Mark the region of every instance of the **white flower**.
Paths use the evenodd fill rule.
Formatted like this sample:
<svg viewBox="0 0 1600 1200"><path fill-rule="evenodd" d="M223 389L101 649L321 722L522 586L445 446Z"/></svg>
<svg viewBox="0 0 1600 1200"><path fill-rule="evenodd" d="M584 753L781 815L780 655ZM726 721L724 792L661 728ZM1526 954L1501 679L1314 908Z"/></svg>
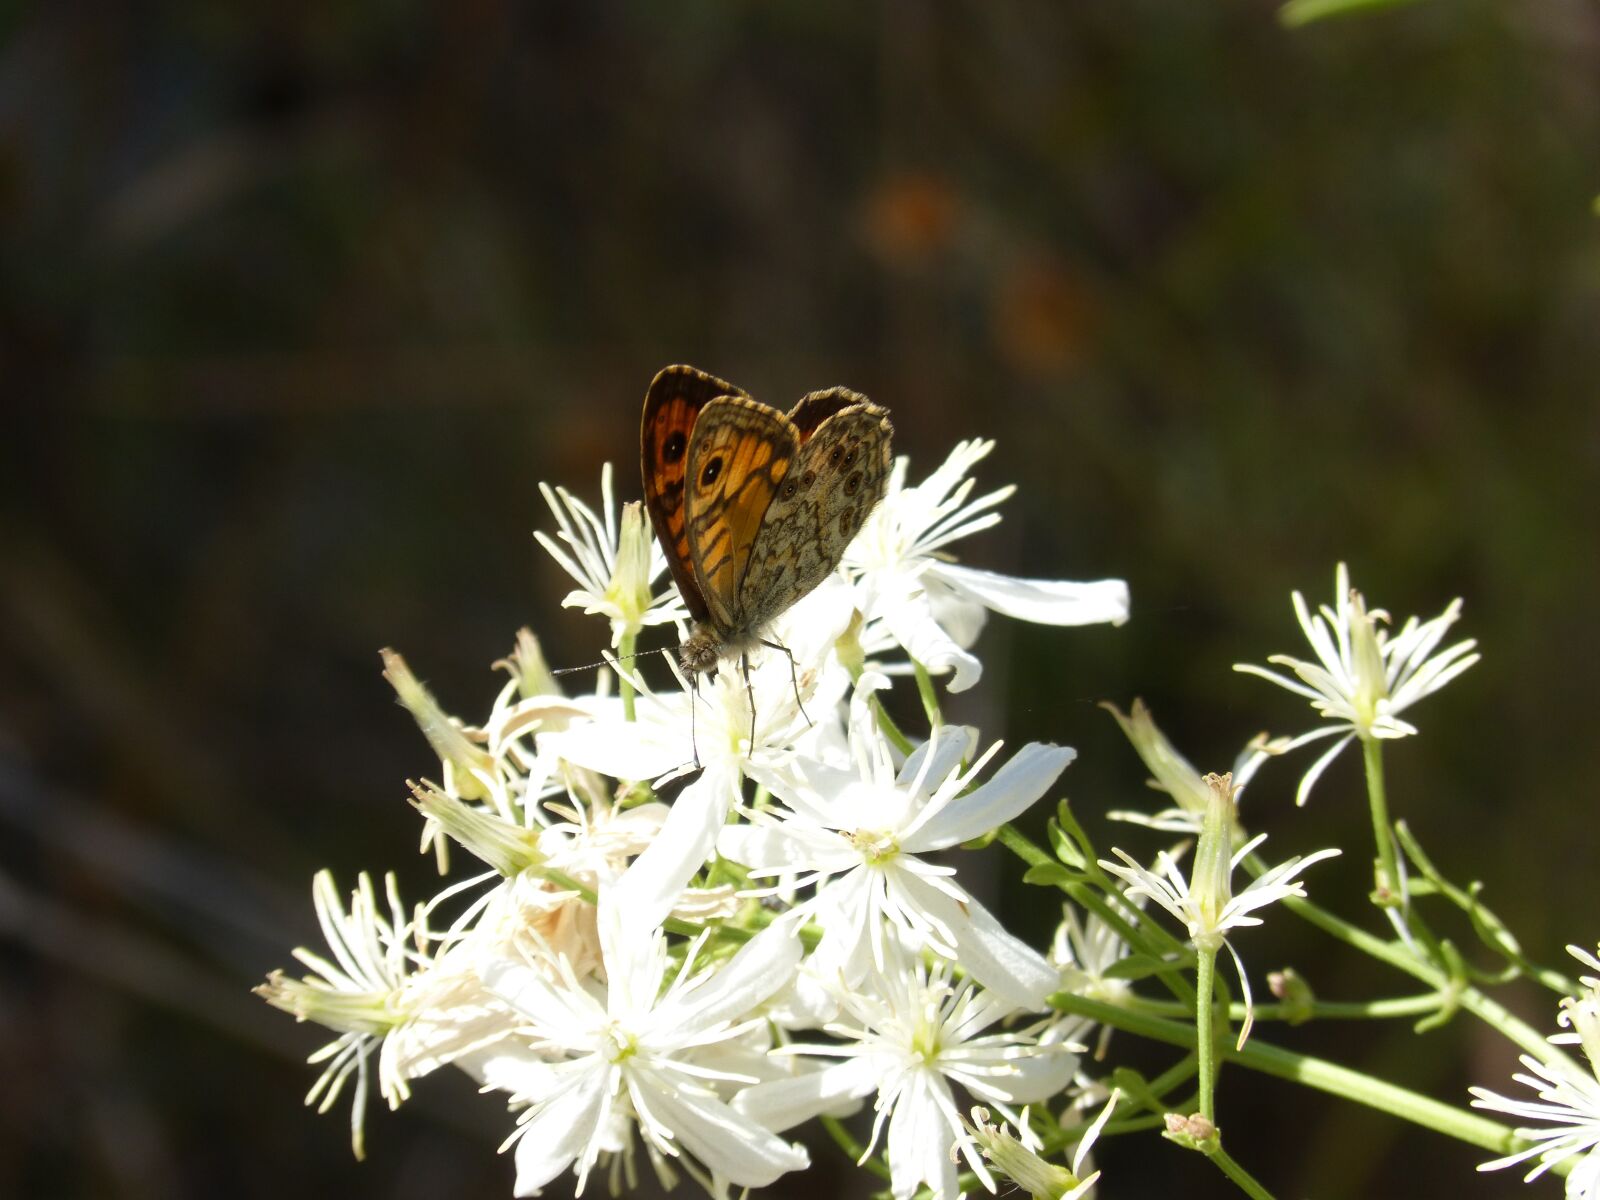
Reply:
<svg viewBox="0 0 1600 1200"><path fill-rule="evenodd" d="M486 799L504 790L497 771L494 756L474 740L458 721L444 713L428 690L414 676L402 657L392 649L380 651L384 666L383 676L393 686L402 705L411 713L419 728L441 760L446 792L470 800Z"/></svg>
<svg viewBox="0 0 1600 1200"><path fill-rule="evenodd" d="M328 1112L353 1072L357 1078L352 1109L352 1149L356 1159L364 1158L364 1117L369 1087L369 1055L380 1046L379 1089L393 1109L409 1094L405 1074L396 1057L398 1042L392 1035L416 1016L405 989L413 968L425 962L410 943L414 927L400 905L393 875L385 877L389 916L381 912L369 875L361 874L347 914L328 870L314 876L313 902L333 960L301 947L292 954L313 973L297 981L276 970L254 991L274 1007L340 1032L340 1036L313 1054L308 1061L329 1063L306 1096L307 1105L320 1101L318 1112Z"/></svg>
<svg viewBox="0 0 1600 1200"><path fill-rule="evenodd" d="M1580 947L1570 944L1567 949L1570 954L1598 974L1580 976L1580 982L1586 990L1578 997L1563 997L1560 1003L1559 1024L1571 1031L1551 1036L1550 1041L1559 1044L1581 1044L1591 1063L1600 1063L1600 960Z"/></svg>
<svg viewBox="0 0 1600 1200"><path fill-rule="evenodd" d="M907 964L897 952L883 974L873 974L867 988L842 989L839 998L844 1015L826 1031L849 1041L841 1045L793 1045L787 1052L840 1058L844 1061L810 1075L756 1085L737 1095L733 1107L775 1130L787 1129L850 1098L877 1094L869 1156L886 1132L893 1196L905 1200L926 1184L939 1200L955 1200L958 1179L951 1149L956 1148L992 1191L993 1185L971 1132L963 1123L950 1084L957 1083L975 1097L1011 1113L1007 1106L1045 1100L1068 1086L1079 1062L1075 1046L1037 1040L1042 1024L1029 1029L983 1033L1014 1008L995 994L979 991L970 977L952 986L949 963L943 961L932 970Z"/></svg>
<svg viewBox="0 0 1600 1200"><path fill-rule="evenodd" d="M1024 1136L1020 1139L1005 1125L990 1124L988 1110L980 1106L972 1109L971 1120L966 1123L985 1158L992 1163L998 1173L1014 1182L1034 1200L1077 1200L1088 1195L1101 1175L1099 1170L1084 1174L1094 1143L1120 1101L1120 1091L1114 1088L1107 1103L1076 1145L1071 1170L1047 1162L1029 1145L1030 1133L1023 1126Z"/></svg>
<svg viewBox="0 0 1600 1200"><path fill-rule="evenodd" d="M701 766L700 776L678 794L659 833L620 882L630 919L645 930L659 923L710 854L732 808L739 802L743 778L757 765L774 761L808 737L820 736L850 681L830 653L833 642L850 621L850 590L841 583L819 587L782 617L773 630L794 657L794 672L787 656L770 650L751 662L748 685L741 671L727 668L690 690L653 694L640 678L634 721L627 720L619 702L605 706L593 722L539 738L541 747L571 763L620 779L655 779L659 783Z"/></svg>
<svg viewBox="0 0 1600 1200"><path fill-rule="evenodd" d="M921 857L981 836L1021 813L1046 792L1076 753L1069 748L1030 743L986 782L974 788L971 782L1000 748L997 743L966 771L960 767L975 742L971 730L943 727L896 771L888 745L875 735L868 719L858 719L851 731L858 764L852 771L798 756L777 769L751 768L783 806L751 814L752 825L724 827L717 844L722 855L749 868L752 879L792 878L794 887L816 882L819 891L803 906L825 929L816 957L820 970L839 972L848 984L862 979L871 963L883 966L888 923L935 952L955 960L985 986L1020 1007L1039 1008L1058 984L1058 974L1038 953L1006 931L994 917L953 880L954 868L932 864Z"/></svg>
<svg viewBox="0 0 1600 1200"><path fill-rule="evenodd" d="M1001 518L991 510L1015 491L1010 485L969 501L974 484L966 472L993 449L992 441L975 440L959 442L945 463L919 485L906 486L907 458L896 460L885 497L845 553L844 566L863 592L862 608L869 620L880 622L913 659L934 673L955 672L948 690L958 692L973 686L981 676L981 663L965 649L976 638L988 610L1041 624L1070 625L1126 621L1130 610L1127 584L1120 579L1086 583L1022 579L954 564L943 549L953 541L996 524Z"/></svg>
<svg viewBox="0 0 1600 1200"><path fill-rule="evenodd" d="M754 938L721 967L695 974L696 942L675 978L666 982L671 961L663 935L643 936L622 921L611 896L602 892L598 921L607 982L581 981L568 969L556 979L533 967L507 960L484 968L486 983L515 1009L522 1023L517 1035L483 1066L488 1085L512 1092L512 1103L527 1104L507 1145L516 1145L516 1196L531 1196L571 1166L576 1170L579 1193L601 1154L627 1150L626 1129L635 1124L651 1154L679 1160L685 1150L720 1179L744 1187L765 1186L787 1171L807 1166L808 1155L723 1102L714 1085L741 1082L696 1060L706 1047L744 1037L760 1020L749 1015L789 981L800 956L800 944L789 924L776 924Z"/></svg>
<svg viewBox="0 0 1600 1200"><path fill-rule="evenodd" d="M1480 1164L1478 1171L1494 1170L1538 1159L1524 1180L1532 1180L1559 1163L1581 1157L1566 1179L1566 1195L1574 1200L1591 1200L1600 1195L1600 1092L1600 1083L1593 1074L1582 1074L1523 1055L1521 1061L1531 1074L1515 1073L1513 1079L1536 1092L1538 1100L1511 1099L1477 1086L1470 1089L1473 1107L1498 1111L1520 1119L1543 1124L1516 1129L1519 1136L1533 1143L1508 1156Z"/></svg>
<svg viewBox="0 0 1600 1200"><path fill-rule="evenodd" d="M1237 671L1259 676L1304 697L1332 724L1293 738L1288 749L1326 737L1344 735L1313 764L1301 781L1296 802L1303 805L1319 775L1352 739L1393 739L1416 733L1418 729L1398 716L1406 708L1441 688L1478 661L1474 639L1465 640L1435 654L1436 648L1459 615L1462 601L1456 599L1437 617L1424 623L1412 616L1394 637L1377 625L1389 619L1383 610L1367 610L1362 594L1351 588L1346 565L1337 565L1335 608L1321 606L1314 616L1297 590L1292 596L1298 620L1319 661L1314 663L1284 655L1273 655L1268 662L1290 668L1295 678L1251 664L1234 664Z"/></svg>
<svg viewBox="0 0 1600 1200"><path fill-rule="evenodd" d="M1479 1087L1470 1088L1474 1107L1493 1110L1540 1124L1518 1128L1516 1132L1531 1144L1514 1154L1479 1165L1479 1171L1493 1170L1537 1159L1524 1180L1534 1179L1556 1165L1578 1156L1580 1160L1566 1177L1566 1195L1577 1200L1600 1198L1600 1079L1595 1073L1600 1047L1600 978L1586 975L1580 978L1585 991L1580 996L1562 998L1559 1022L1571 1030L1548 1038L1554 1044L1582 1044L1589 1061L1588 1073L1571 1061L1556 1059L1544 1063L1524 1054L1520 1061L1531 1074L1514 1074L1514 1080L1534 1090L1538 1100L1509 1098ZM1600 973L1600 959L1577 946L1566 947L1582 964Z"/></svg>
<svg viewBox="0 0 1600 1200"><path fill-rule="evenodd" d="M602 467L602 519L581 501L562 488L540 484L541 491L559 526L555 537L537 531L534 538L580 586L564 598L563 607L581 607L585 613L606 615L611 621L613 649L628 635L643 627L683 621L688 616L675 587L669 582L664 590L654 594L651 587L666 569L666 560L638 503L625 505L620 522L613 497L610 463Z"/></svg>
<svg viewBox="0 0 1600 1200"><path fill-rule="evenodd" d="M1097 914L1090 914L1082 920L1073 905L1062 903L1063 918L1055 933L1049 955L1050 961L1058 967L1061 977L1060 990L1109 1004L1122 1004L1133 992L1132 981L1109 974L1127 955L1128 949L1124 938L1116 929ZM1143 906L1143 895L1131 898L1134 906Z"/></svg>
<svg viewBox="0 0 1600 1200"><path fill-rule="evenodd" d="M1152 776L1147 785L1170 796L1176 806L1151 815L1119 810L1108 812L1109 817L1169 832L1199 833L1211 792L1203 777L1158 728L1142 699L1134 699L1129 716L1107 701L1100 705L1114 717ZM1236 798L1264 762L1289 748L1290 739L1270 739L1263 733L1251 740L1238 755L1231 773Z"/></svg>
<svg viewBox="0 0 1600 1200"><path fill-rule="evenodd" d="M1213 797L1196 851L1196 864L1192 880L1186 879L1172 855L1163 850L1158 856L1156 870L1149 870L1119 848L1112 848L1122 864L1100 860L1099 865L1128 884L1128 894L1147 896L1181 922L1198 949L1213 953L1225 945L1235 961L1248 1010L1252 1001L1243 965L1226 936L1233 929L1262 924L1253 911L1289 896L1303 897L1306 892L1295 877L1315 862L1338 855L1339 849L1325 849L1303 857L1296 856L1266 871L1236 895L1231 889L1231 873L1267 836L1260 834L1231 853L1231 831L1234 825L1231 783L1227 776L1207 776ZM1247 1016L1238 1039L1241 1047L1248 1036L1252 1018Z"/></svg>

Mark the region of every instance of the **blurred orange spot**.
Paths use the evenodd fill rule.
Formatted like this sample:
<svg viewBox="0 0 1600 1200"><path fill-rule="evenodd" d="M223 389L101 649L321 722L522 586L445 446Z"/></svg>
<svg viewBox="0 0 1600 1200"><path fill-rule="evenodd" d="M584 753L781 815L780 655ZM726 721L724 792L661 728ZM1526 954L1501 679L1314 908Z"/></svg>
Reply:
<svg viewBox="0 0 1600 1200"><path fill-rule="evenodd" d="M935 175L919 172L907 172L885 176L865 198L864 213L866 238L872 250L884 259L903 265L914 265L934 256L948 245L952 238L959 212L959 199L947 180Z"/></svg>
<svg viewBox="0 0 1600 1200"><path fill-rule="evenodd" d="M1068 369L1081 359L1092 304L1085 290L1068 271L1055 262L1036 260L1019 264L1000 280L993 310L994 335L997 351L1014 369L1031 374L1054 374Z"/></svg>

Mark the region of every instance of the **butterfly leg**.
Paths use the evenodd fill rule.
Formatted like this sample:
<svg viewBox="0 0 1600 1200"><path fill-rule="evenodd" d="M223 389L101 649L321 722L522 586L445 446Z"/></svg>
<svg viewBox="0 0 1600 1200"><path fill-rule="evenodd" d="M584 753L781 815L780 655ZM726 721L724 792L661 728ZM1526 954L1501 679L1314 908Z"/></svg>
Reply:
<svg viewBox="0 0 1600 1200"><path fill-rule="evenodd" d="M753 753L755 747L756 725L756 709L753 689L749 669L749 657L747 652L741 654L740 663L747 694L750 711L750 725L748 749L747 753Z"/></svg>
<svg viewBox="0 0 1600 1200"><path fill-rule="evenodd" d="M702 765L698 757L696 730L696 710L698 706L698 673L690 673L691 742L694 765L698 769Z"/></svg>
<svg viewBox="0 0 1600 1200"><path fill-rule="evenodd" d="M791 671L791 681L798 709L809 726L813 724L803 705L798 688L797 670L795 659L791 651L781 643L760 639L762 645L782 652L788 659Z"/></svg>

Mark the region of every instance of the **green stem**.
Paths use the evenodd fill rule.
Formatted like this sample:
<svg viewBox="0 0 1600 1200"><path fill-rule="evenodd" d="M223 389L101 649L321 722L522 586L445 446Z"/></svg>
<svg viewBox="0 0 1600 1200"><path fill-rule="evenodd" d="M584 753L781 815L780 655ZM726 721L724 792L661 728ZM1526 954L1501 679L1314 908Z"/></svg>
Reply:
<svg viewBox="0 0 1600 1200"><path fill-rule="evenodd" d="M622 702L625 720L631 722L636 720L635 703L635 692L628 674L619 670L617 674L619 679L619 692ZM625 662L632 658L635 653L637 638L637 630L629 630L624 632L618 647L618 662Z"/></svg>
<svg viewBox="0 0 1600 1200"><path fill-rule="evenodd" d="M1231 1180L1243 1191L1255 1200L1274 1200L1271 1193L1252 1176L1219 1145L1207 1156Z"/></svg>
<svg viewBox="0 0 1600 1200"><path fill-rule="evenodd" d="M861 1162L866 1149L848 1130L838 1118L824 1115L820 1119L824 1127L836 1143L852 1161L859 1162L870 1171L886 1180L890 1178L890 1172L878 1158L871 1158Z"/></svg>
<svg viewBox="0 0 1600 1200"><path fill-rule="evenodd" d="M1524 1051L1540 1061L1582 1074L1587 1071L1545 1039L1544 1035L1512 1014L1503 1006L1464 981L1451 979L1445 971L1414 956L1403 944L1376 937L1305 899L1291 896L1281 901L1286 908L1336 939L1413 977L1453 998L1456 1004L1497 1030ZM1245 864L1252 873L1259 875L1265 866L1257 856L1252 855Z"/></svg>
<svg viewBox="0 0 1600 1200"><path fill-rule="evenodd" d="M1215 1122L1216 1047L1213 1031L1213 1006L1212 999L1215 970L1216 949L1197 949L1197 964L1195 1014L1198 1066L1199 1112L1209 1121Z"/></svg>
<svg viewBox="0 0 1600 1200"><path fill-rule="evenodd" d="M925 712L932 728L938 729L943 723L938 697L930 675L922 664L913 659L912 664L919 693Z"/></svg>
<svg viewBox="0 0 1600 1200"><path fill-rule="evenodd" d="M903 754L910 755L915 747L885 710L878 696L873 694L870 701L875 719L880 729L892 744Z"/></svg>
<svg viewBox="0 0 1600 1200"><path fill-rule="evenodd" d="M1388 814L1380 742L1375 738L1361 738L1372 822L1378 858L1375 883L1376 901L1382 907L1400 907L1405 903L1399 884L1396 849Z"/></svg>
<svg viewBox="0 0 1600 1200"><path fill-rule="evenodd" d="M1227 1044L1219 1049L1224 1060L1360 1103L1500 1155L1508 1154L1526 1145L1512 1130L1500 1123L1340 1065L1262 1042L1258 1037L1239 1049ZM1195 1027L1187 1023L1135 1013L1121 1007L1060 992L1049 999L1054 1009L1088 1018L1140 1036L1191 1050L1198 1048Z"/></svg>
<svg viewBox="0 0 1600 1200"><path fill-rule="evenodd" d="M1452 998L1447 992L1435 991L1414 996L1368 1001L1348 1002L1314 1001L1308 1005L1294 1005L1278 1003L1256 1004L1249 1009L1241 1001L1230 1004L1227 1010L1229 1019L1243 1021L1251 1011L1255 1021L1327 1019L1392 1019L1411 1016L1425 1016L1437 1011ZM1186 1017L1193 1009L1178 1002L1133 998L1125 1002L1130 1009L1159 1016Z"/></svg>
<svg viewBox="0 0 1600 1200"><path fill-rule="evenodd" d="M1116 932L1130 948L1146 953L1155 961L1160 961L1166 954L1183 949L1183 944L1152 922L1143 910L1133 910L1141 923L1137 928L1128 921L1122 912L1107 902L1084 882L1064 882L1056 885L1082 907L1097 916ZM1057 862L1052 855L1008 823L999 828L996 839L1030 867ZM1193 992L1183 974L1174 967L1164 966L1155 973L1174 995L1188 1007L1192 1005ZM1095 878L1110 887L1095 866Z"/></svg>

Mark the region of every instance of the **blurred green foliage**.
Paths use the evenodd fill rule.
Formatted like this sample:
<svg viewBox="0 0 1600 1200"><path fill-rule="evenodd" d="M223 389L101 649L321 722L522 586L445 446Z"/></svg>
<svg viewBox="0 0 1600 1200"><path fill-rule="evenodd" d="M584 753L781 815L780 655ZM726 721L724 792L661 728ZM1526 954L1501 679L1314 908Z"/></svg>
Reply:
<svg viewBox="0 0 1600 1200"><path fill-rule="evenodd" d="M632 494L638 402L658 366L688 360L778 403L841 382L890 407L915 476L964 435L997 439L980 481L1021 485L999 529L959 548L970 562L1026 575L1130 580L1136 616L1120 631L990 626L984 683L954 706L990 734L1077 744L1068 790L1085 822L1139 797L1141 770L1095 701L1141 696L1199 766L1220 769L1255 731L1298 732L1311 714L1228 666L1298 648L1288 590L1326 601L1341 556L1374 604L1430 616L1459 593L1485 661L1416 714L1424 733L1390 753L1391 802L1452 876L1476 876L1537 958L1598 935L1582 898L1595 848L1596 511L1600 511L1600 24L1579 0L1519 6L1450 0L1286 30L1274 4L1139 0L1119 4L407 2L358 5L34 7L9 19L0 64L0 793L8 820L0 858L0 1072L1 1194L23 1196L508 1195L504 1110L460 1080L430 1080L407 1111L369 1122L370 1162L349 1164L342 1118L299 1109L315 1039L245 993L295 943L312 941L311 871L396 867L420 891L430 878L401 781L435 768L378 674L377 648L396 645L454 712L481 716L498 684L486 668L529 622L557 664L593 661L602 630L557 607L566 584L532 544L544 479L592 496L606 459ZM1376 1196L1425 1179L1462 1196L1521 1193L1515 1180L1473 1175L1474 1153L1279 1084L1224 1074L1219 1102L1231 1151L1283 1195ZM1503 1080L1508 1056L1457 1026L1420 1040L1403 1031L1301 1029L1288 1036L1461 1103L1466 1083ZM1367 836L1353 757L1296 813L1292 766L1267 771L1247 798L1247 818L1284 854ZM1123 1142L1105 1148L1108 1195L1231 1193L1176 1151ZM1396 987L1336 957L1295 964L1330 999ZM1309 943L1281 920L1240 941L1263 972ZM1355 851L1316 885L1354 905L1367 877ZM866 1194L866 1177L815 1147L840 1194ZM1039 934L1052 916L1017 888L1009 918ZM1511 1003L1549 1025L1545 998L1517 992Z"/></svg>

